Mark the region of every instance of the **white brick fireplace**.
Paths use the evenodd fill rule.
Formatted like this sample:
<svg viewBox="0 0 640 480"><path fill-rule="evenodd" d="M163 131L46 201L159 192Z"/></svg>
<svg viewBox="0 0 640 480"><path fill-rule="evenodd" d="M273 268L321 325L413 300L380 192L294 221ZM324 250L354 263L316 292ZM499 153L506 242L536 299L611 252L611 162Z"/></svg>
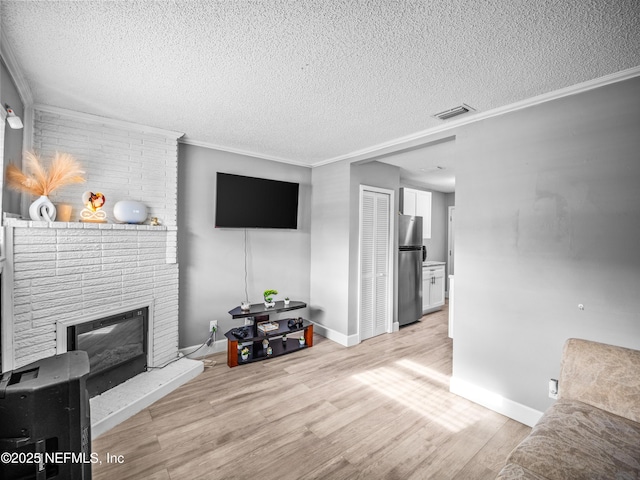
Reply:
<svg viewBox="0 0 640 480"><path fill-rule="evenodd" d="M21 221L8 219L5 233L5 251L9 261L4 270L6 288L12 290L13 322L13 359L5 357L7 362L13 362L14 369L42 358L66 352L66 342L59 335L63 327L138 308L149 307L149 366L160 366L175 358L178 352L178 266L176 262L176 227L157 227L111 224L55 223Z"/></svg>
<svg viewBox="0 0 640 480"><path fill-rule="evenodd" d="M70 222L35 222L28 219L5 218L2 251L6 259L2 271L2 370L7 371L65 351L66 343L60 336L67 326L138 308L149 307L148 366L159 367L178 358L178 301L179 271L177 260L177 141L181 134L126 123L45 106L35 106L32 148L47 158L57 151L72 154L84 167L87 183L63 188L50 198L54 203L63 202L73 205L73 216ZM111 215L113 206L118 200L137 200L147 205L150 216L159 218L160 226L117 224ZM82 191L102 192L107 200L105 207L108 224L79 223ZM119 398L114 408L122 411L128 401ZM174 364L165 371L177 370ZM160 375L154 371L142 375ZM92 399L92 421L95 407Z"/></svg>

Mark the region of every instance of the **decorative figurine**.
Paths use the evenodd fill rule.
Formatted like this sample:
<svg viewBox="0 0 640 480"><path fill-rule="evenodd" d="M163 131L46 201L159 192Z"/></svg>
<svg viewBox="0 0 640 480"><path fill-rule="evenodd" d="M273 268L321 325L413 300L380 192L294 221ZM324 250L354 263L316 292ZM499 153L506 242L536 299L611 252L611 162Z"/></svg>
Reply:
<svg viewBox="0 0 640 480"><path fill-rule="evenodd" d="M85 206L80 215L82 222L97 223L106 223L106 213L102 209L106 201L106 197L100 192L95 193L88 191L83 193L82 199Z"/></svg>

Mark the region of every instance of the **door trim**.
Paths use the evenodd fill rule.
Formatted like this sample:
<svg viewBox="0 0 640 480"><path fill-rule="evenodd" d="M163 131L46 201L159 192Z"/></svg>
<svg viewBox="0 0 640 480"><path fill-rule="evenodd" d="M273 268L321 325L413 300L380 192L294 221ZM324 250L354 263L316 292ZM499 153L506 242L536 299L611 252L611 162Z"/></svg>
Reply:
<svg viewBox="0 0 640 480"><path fill-rule="evenodd" d="M394 330L393 315L394 307L394 288L395 282L394 259L394 255L396 248L394 231L396 219L394 214L395 210L395 191L393 190L361 184L359 190L359 199L358 238L358 259L357 292L358 297L357 304L357 344L362 341L360 336L361 324L361 287L362 289L361 274L362 250L361 245L362 235L363 199L363 195L365 191L389 195L389 239L387 289L386 333L392 333Z"/></svg>
<svg viewBox="0 0 640 480"><path fill-rule="evenodd" d="M447 266L445 274L446 279L445 286L445 293L448 298L450 289L449 282L449 276L454 275L455 273L455 218L454 220L455 212L455 206L448 206L447 219L448 230L447 235Z"/></svg>

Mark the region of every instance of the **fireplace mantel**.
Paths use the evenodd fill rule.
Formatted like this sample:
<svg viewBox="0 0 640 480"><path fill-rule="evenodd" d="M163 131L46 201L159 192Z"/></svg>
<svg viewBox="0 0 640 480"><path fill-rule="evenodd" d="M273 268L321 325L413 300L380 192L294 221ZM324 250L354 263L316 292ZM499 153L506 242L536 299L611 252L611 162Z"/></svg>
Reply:
<svg viewBox="0 0 640 480"><path fill-rule="evenodd" d="M177 227L173 226L136 224L106 223L74 222L57 222L35 221L9 217L4 218L4 226L18 228L41 228L64 229L111 230L158 231L177 231Z"/></svg>

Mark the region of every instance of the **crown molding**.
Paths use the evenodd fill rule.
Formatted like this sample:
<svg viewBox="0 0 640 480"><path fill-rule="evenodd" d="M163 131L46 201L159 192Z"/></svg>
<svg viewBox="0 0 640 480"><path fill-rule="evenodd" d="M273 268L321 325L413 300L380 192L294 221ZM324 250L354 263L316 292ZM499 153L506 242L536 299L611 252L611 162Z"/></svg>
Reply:
<svg viewBox="0 0 640 480"><path fill-rule="evenodd" d="M4 30L0 29L0 54L15 84L25 109L33 104L33 95L15 55L5 34Z"/></svg>
<svg viewBox="0 0 640 480"><path fill-rule="evenodd" d="M34 104L34 110L65 116L82 120L126 129L143 133L163 136L177 140L185 134L183 133L139 124L122 120L105 117L48 105L40 104Z"/></svg>
<svg viewBox="0 0 640 480"><path fill-rule="evenodd" d="M507 105L483 112L479 112L456 120L447 121L445 125L435 127L343 155L331 158L311 164L312 168L344 160L355 161L369 160L379 156L393 153L397 151L419 146L430 141L431 136L472 123L516 111L543 103L555 100L640 76L640 66L624 70L608 75L560 89Z"/></svg>
<svg viewBox="0 0 640 480"><path fill-rule="evenodd" d="M251 157L263 160L273 161L307 168L311 168L312 164L292 160L280 157L268 155L258 154L245 150L232 148L192 139L185 137L179 139L179 143L230 153Z"/></svg>
<svg viewBox="0 0 640 480"><path fill-rule="evenodd" d="M310 168L314 168L341 161L355 162L360 161L369 161L382 156L392 155L401 150L420 148L434 141L432 137L462 126L548 102L640 76L640 66L624 70L608 75L533 97L517 102L483 112L479 112L458 119L447 121L443 125L431 128L369 147L342 155L313 163L306 163L269 155L259 154L252 152L199 141L187 138L180 138L180 143L202 147L261 159Z"/></svg>

